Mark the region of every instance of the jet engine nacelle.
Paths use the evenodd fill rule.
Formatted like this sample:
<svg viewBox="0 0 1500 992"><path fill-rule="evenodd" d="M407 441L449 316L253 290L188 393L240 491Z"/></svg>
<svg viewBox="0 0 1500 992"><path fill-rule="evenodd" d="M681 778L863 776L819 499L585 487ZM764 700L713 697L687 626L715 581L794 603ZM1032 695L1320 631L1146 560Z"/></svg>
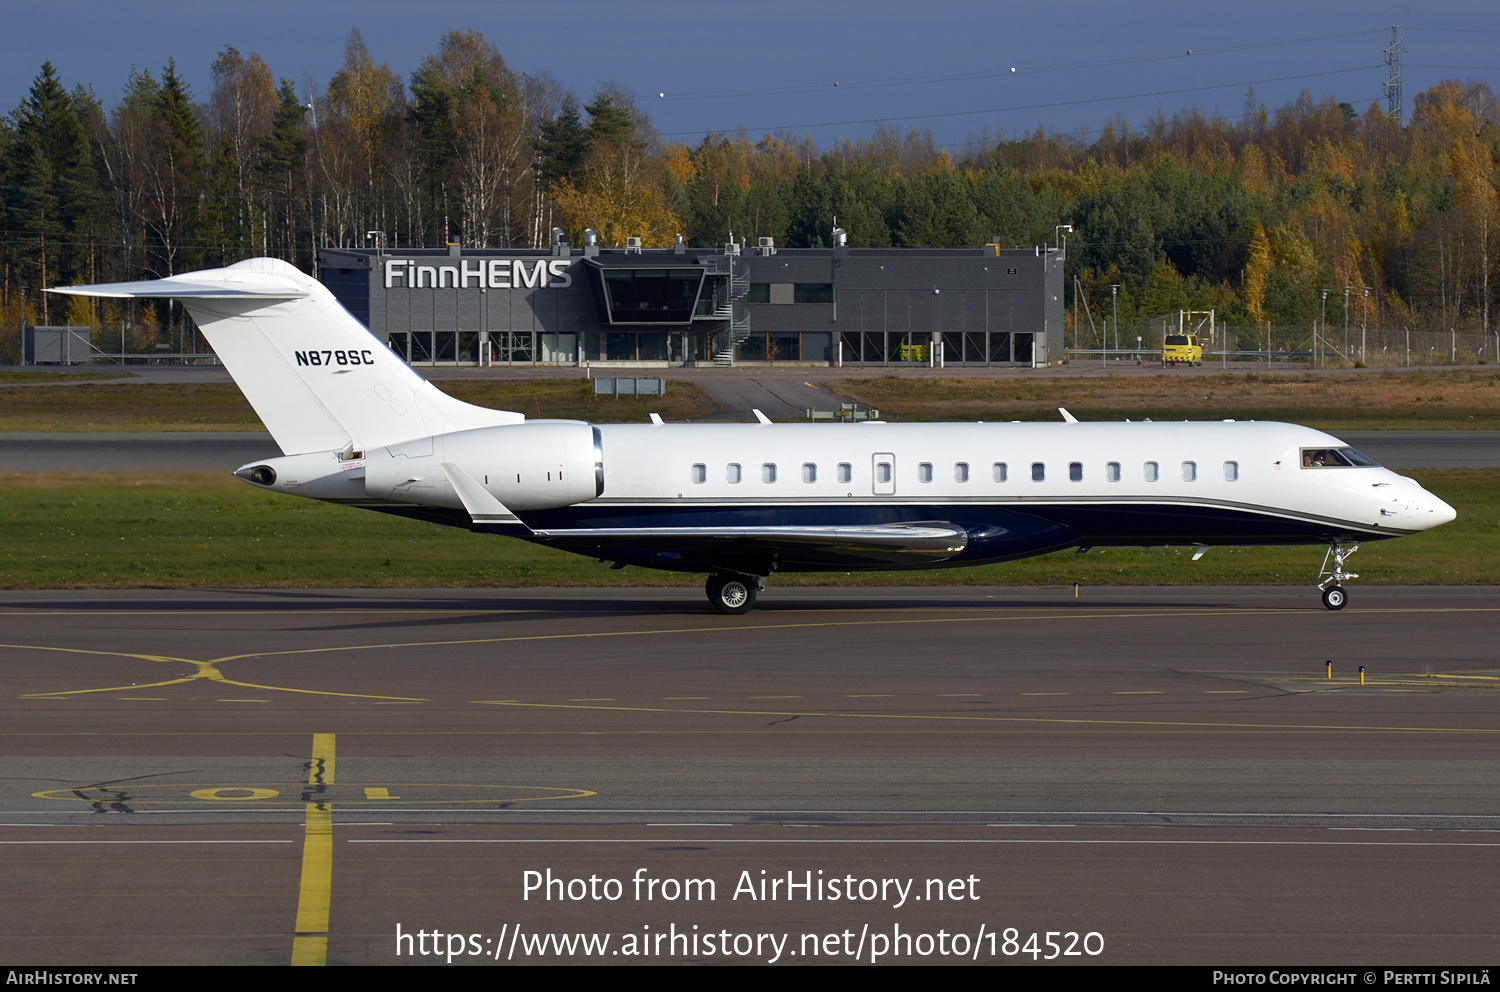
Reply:
<svg viewBox="0 0 1500 992"><path fill-rule="evenodd" d="M366 496L463 510L464 505L450 483L443 464L455 465L512 511L560 507L591 500L603 492L602 450L599 432L589 424L576 421L531 421L519 424L487 427L421 438L366 452L364 479Z"/></svg>

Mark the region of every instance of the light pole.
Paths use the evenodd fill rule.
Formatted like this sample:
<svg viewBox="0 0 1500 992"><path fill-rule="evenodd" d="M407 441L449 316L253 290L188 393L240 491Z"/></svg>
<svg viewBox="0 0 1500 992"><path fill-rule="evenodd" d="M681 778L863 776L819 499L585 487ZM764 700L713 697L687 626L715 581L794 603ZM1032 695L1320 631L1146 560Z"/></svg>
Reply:
<svg viewBox="0 0 1500 992"><path fill-rule="evenodd" d="M1370 287L1363 287L1364 305L1364 310L1362 318L1361 337L1361 362L1367 361L1366 356L1366 333L1368 313L1368 300L1370 291Z"/></svg>
<svg viewBox="0 0 1500 992"><path fill-rule="evenodd" d="M1349 287L1344 287L1344 360L1349 363Z"/></svg>
<svg viewBox="0 0 1500 992"><path fill-rule="evenodd" d="M1321 330L1319 340L1319 366L1322 366L1323 349L1326 349L1326 299L1329 289L1320 289L1321 297L1320 326Z"/></svg>
<svg viewBox="0 0 1500 992"><path fill-rule="evenodd" d="M1111 284L1112 296L1112 305L1114 329L1114 350L1118 352L1118 321L1117 298L1117 291L1120 284Z"/></svg>

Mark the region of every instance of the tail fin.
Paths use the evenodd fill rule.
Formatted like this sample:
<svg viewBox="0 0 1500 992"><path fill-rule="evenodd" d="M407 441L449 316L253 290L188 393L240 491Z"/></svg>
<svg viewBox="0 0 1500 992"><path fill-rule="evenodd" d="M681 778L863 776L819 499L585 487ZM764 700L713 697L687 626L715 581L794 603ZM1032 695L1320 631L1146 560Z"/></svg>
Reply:
<svg viewBox="0 0 1500 992"><path fill-rule="evenodd" d="M342 307L326 287L281 260L262 258L243 261L226 268L188 273L161 280L60 288L51 291L82 296L172 298L182 302L285 454L376 447L457 430L523 422L522 414L480 408L449 397L417 374Z"/></svg>

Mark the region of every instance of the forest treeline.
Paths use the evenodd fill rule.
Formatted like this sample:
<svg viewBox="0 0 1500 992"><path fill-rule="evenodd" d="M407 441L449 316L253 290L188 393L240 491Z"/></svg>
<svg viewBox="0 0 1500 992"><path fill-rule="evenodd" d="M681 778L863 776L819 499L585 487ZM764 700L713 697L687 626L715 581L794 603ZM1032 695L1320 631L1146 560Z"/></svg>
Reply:
<svg viewBox="0 0 1500 992"><path fill-rule="evenodd" d="M555 225L578 244L586 227L615 247L632 235L665 247L680 233L694 247L769 236L785 247L826 246L836 221L856 248L1054 244L1067 224L1068 307L1078 286L1096 321L1114 314L1127 325L1180 309L1214 309L1234 323L1307 328L1320 319L1358 322L1417 330L1491 331L1491 234L1500 218L1500 104L1487 84L1446 81L1416 96L1409 123L1381 110L1309 97L1269 110L1249 92L1243 116L1231 121L1190 108L1137 123L1115 118L1087 137L1037 131L1012 138L973 137L962 151L938 148L928 133L877 126L872 135L818 148L809 136L712 134L693 144L663 142L631 95L608 85L583 100L549 77L516 72L478 31L449 31L407 79L373 58L356 29L349 37L341 67L319 93L278 78L260 56L227 46L211 61L212 90L200 99L186 87L175 64L134 72L108 100L42 66L29 94L0 125L0 304L7 324L76 322L106 319L89 301L49 301L36 287L155 277L269 254L312 271L317 246L463 246L528 248L546 244Z"/></svg>

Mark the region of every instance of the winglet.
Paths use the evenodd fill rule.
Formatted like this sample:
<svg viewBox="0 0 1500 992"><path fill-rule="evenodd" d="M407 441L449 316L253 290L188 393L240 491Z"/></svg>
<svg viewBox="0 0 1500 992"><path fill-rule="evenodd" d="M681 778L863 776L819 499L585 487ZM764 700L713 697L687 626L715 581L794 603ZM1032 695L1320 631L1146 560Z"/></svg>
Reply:
<svg viewBox="0 0 1500 992"><path fill-rule="evenodd" d="M1070 423L1078 423L1079 421L1066 409L1060 406L1058 409L1065 422Z"/></svg>
<svg viewBox="0 0 1500 992"><path fill-rule="evenodd" d="M444 462L441 468L472 519L471 529L509 533L531 534L531 530L501 502L456 464Z"/></svg>
<svg viewBox="0 0 1500 992"><path fill-rule="evenodd" d="M773 422L759 409L754 409L753 412L759 424L769 424Z"/></svg>

